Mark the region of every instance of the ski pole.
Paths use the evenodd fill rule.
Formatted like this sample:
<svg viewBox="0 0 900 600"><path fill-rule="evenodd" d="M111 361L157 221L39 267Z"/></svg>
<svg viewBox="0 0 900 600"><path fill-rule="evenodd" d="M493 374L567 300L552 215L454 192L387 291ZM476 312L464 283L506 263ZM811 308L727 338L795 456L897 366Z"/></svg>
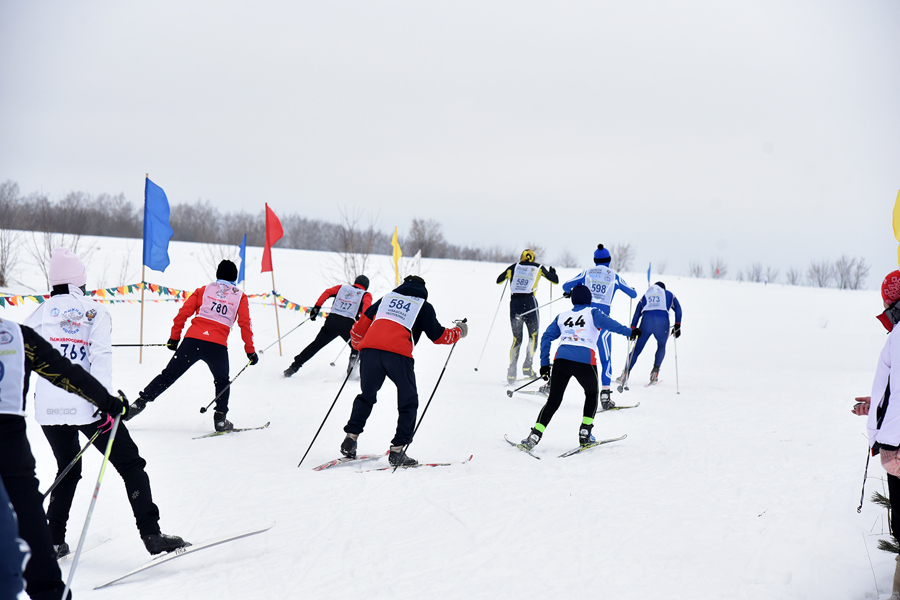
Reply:
<svg viewBox="0 0 900 600"><path fill-rule="evenodd" d="M531 384L543 378L539 376L534 379L533 379L513 390L507 390L507 393L506 391L508 397L512 397L513 393L518 391Z"/></svg>
<svg viewBox="0 0 900 600"><path fill-rule="evenodd" d="M501 292L500 300L498 303L497 308L490 327L488 331L483 349L474 370L477 371L484 354L492 329L496 320L497 315L505 293L509 280L504 283L504 286Z"/></svg>
<svg viewBox="0 0 900 600"><path fill-rule="evenodd" d="M675 336L673 336L674 359L675 359L676 383L676 394L680 394L678 374L677 350L677 344Z"/></svg>
<svg viewBox="0 0 900 600"><path fill-rule="evenodd" d="M65 476L74 466L84 453L90 447L100 434L100 430L99 428L78 453L59 475L43 495L42 499L46 499L48 495L52 492Z"/></svg>
<svg viewBox="0 0 900 600"><path fill-rule="evenodd" d="M62 597L64 599L68 598L74 574L76 570L79 558L82 551L88 529L106 468L108 464L113 444L122 416L120 413L115 418L110 434L109 439L100 471L89 508L81 536L74 556L72 565ZM119 390L120 396L124 399L123 391Z"/></svg>
<svg viewBox="0 0 900 600"><path fill-rule="evenodd" d="M342 345L342 346L338 354L335 358L330 364L330 366L334 367L338 359L342 354L344 350L349 344L349 342Z"/></svg>
<svg viewBox="0 0 900 600"><path fill-rule="evenodd" d="M564 296L561 297L544 304L537 307L521 313L520 317L529 314L565 298Z"/></svg>
<svg viewBox="0 0 900 600"><path fill-rule="evenodd" d="M111 347L158 347L165 346L168 344L162 343L157 344L111 344Z"/></svg>
<svg viewBox="0 0 900 600"><path fill-rule="evenodd" d="M422 413L419 418L414 430L412 437L414 439L420 425L435 394L454 350L458 341L458 339L452 346L438 379ZM400 456L405 456L407 448L411 444L411 441L404 446ZM454 323L464 323L468 320L465 318L461 320L454 320ZM392 474L397 471L398 465L393 468Z"/></svg>
<svg viewBox="0 0 900 600"><path fill-rule="evenodd" d="M252 363L253 362L249 361L231 380L216 396L206 407L200 407L200 413L205 413L211 405L217 401L225 391L229 389L234 382Z"/></svg>
<svg viewBox="0 0 900 600"><path fill-rule="evenodd" d="M295 327L277 339L271 344L264 349L259 351L259 354L263 354L267 350L282 340L305 323L311 319L307 318Z"/></svg>
<svg viewBox="0 0 900 600"><path fill-rule="evenodd" d="M634 341L629 340L628 347L628 352L626 366L622 383L617 387L617 391L622 394L624 390L630 390L627 386L628 380L630 376L630 372L632 367L631 360L632 362L632 355L634 348L636 345L636 340Z"/></svg>
<svg viewBox="0 0 900 600"><path fill-rule="evenodd" d="M352 369L347 371L348 372L332 404L328 410L323 420L315 434L309 446L298 464L299 468L302 464L303 460L305 459L312 447L334 407L341 393L350 377Z"/></svg>

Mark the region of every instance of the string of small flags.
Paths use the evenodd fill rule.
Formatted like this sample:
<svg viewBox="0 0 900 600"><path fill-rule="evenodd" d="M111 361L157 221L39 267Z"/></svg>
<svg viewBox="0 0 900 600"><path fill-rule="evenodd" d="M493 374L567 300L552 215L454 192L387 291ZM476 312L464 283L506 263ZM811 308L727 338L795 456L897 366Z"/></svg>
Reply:
<svg viewBox="0 0 900 600"><path fill-rule="evenodd" d="M186 300L193 292L146 282L87 291L86 295L93 297L96 301L108 304L117 303L140 304L140 299L130 298L118 298L115 296L127 296L135 294L144 289L157 294L158 298L144 299L148 302L176 302ZM51 294L15 295L0 294L0 308L7 306L23 306L27 300L41 305ZM270 300L274 294L279 307L308 314L311 308L297 304L274 292L266 292L259 294L247 294L249 299L255 299ZM327 312L322 312L322 316L327 316Z"/></svg>

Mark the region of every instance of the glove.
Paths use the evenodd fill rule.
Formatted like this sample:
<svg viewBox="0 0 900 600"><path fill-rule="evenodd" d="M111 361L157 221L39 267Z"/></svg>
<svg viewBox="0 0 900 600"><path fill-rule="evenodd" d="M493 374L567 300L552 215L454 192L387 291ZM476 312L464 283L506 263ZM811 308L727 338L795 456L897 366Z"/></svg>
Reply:
<svg viewBox="0 0 900 600"><path fill-rule="evenodd" d="M564 292L563 295L564 298L570 298L571 295L570 292Z"/></svg>
<svg viewBox="0 0 900 600"><path fill-rule="evenodd" d="M310 309L309 316L310 321L315 321L317 316L318 315L320 311L320 307L319 306L315 306Z"/></svg>
<svg viewBox="0 0 900 600"><path fill-rule="evenodd" d="M551 365L541 365L539 372L540 376L547 382L550 378L551 370Z"/></svg>
<svg viewBox="0 0 900 600"><path fill-rule="evenodd" d="M551 266L548 271L550 274L555 275L556 273L555 267L553 267Z"/></svg>
<svg viewBox="0 0 900 600"><path fill-rule="evenodd" d="M259 358L257 353L255 352L246 353L251 365L255 365L259 362Z"/></svg>
<svg viewBox="0 0 900 600"><path fill-rule="evenodd" d="M119 397L115 398L121 402L121 412L122 420L127 420L131 408L125 395L122 390L118 390ZM113 414L109 416L114 416Z"/></svg>
<svg viewBox="0 0 900 600"><path fill-rule="evenodd" d="M170 338L165 345L168 349L172 351L176 351L179 343L179 340Z"/></svg>
<svg viewBox="0 0 900 600"><path fill-rule="evenodd" d="M107 433L111 430L114 423L114 418L111 414L107 413L105 421L98 427L99 433Z"/></svg>
<svg viewBox="0 0 900 600"><path fill-rule="evenodd" d="M636 340L640 338L642 334L642 330L638 327L634 327L633 326L631 335L629 336L629 340L633 340L632 341Z"/></svg>
<svg viewBox="0 0 900 600"><path fill-rule="evenodd" d="M672 335L676 338L680 337L681 333L681 327L680 323L675 323L672 330Z"/></svg>
<svg viewBox="0 0 900 600"><path fill-rule="evenodd" d="M468 328L467 323L463 322L458 322L456 325L460 332L460 337L461 339L466 337L468 332Z"/></svg>

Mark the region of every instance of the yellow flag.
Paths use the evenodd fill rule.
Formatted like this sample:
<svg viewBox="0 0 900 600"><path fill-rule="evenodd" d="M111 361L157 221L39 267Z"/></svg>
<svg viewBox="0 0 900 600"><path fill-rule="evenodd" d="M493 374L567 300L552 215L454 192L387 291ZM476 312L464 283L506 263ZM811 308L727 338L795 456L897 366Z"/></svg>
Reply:
<svg viewBox="0 0 900 600"><path fill-rule="evenodd" d="M893 228L894 234L896 239L900 242L900 191L898 193L893 212ZM900 246L898 246L898 264L900 264Z"/></svg>
<svg viewBox="0 0 900 600"><path fill-rule="evenodd" d="M398 262L400 257L402 256L402 252L398 240L397 228L396 225L391 242L393 250L392 254L395 271L395 285L399 285L399 266ZM895 231L897 230L896 223L897 218L895 215ZM900 196L898 196L898 201L900 201Z"/></svg>

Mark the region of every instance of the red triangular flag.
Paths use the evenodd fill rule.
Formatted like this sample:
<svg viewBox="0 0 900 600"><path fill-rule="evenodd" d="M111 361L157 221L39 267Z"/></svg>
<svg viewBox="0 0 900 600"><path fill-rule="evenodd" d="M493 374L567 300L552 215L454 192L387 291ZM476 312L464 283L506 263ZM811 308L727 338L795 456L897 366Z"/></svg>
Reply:
<svg viewBox="0 0 900 600"><path fill-rule="evenodd" d="M279 220L273 211L265 204L266 216L266 235L264 251L262 261L262 268L261 272L269 272L273 271L271 255L271 247L279 240L283 237L283 229Z"/></svg>

